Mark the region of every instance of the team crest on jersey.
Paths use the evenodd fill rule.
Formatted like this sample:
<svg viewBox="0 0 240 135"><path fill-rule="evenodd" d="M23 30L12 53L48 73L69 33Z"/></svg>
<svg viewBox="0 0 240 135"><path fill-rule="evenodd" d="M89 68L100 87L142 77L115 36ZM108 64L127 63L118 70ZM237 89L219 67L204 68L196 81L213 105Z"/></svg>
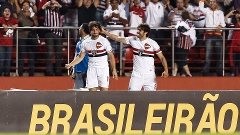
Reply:
<svg viewBox="0 0 240 135"><path fill-rule="evenodd" d="M95 56L97 54L97 50L91 50L92 55Z"/></svg>
<svg viewBox="0 0 240 135"><path fill-rule="evenodd" d="M139 56L141 56L143 54L144 50L145 49L139 49L138 52Z"/></svg>
<svg viewBox="0 0 240 135"><path fill-rule="evenodd" d="M103 45L99 42L96 43L96 48L98 49L102 47Z"/></svg>
<svg viewBox="0 0 240 135"><path fill-rule="evenodd" d="M147 43L145 43L144 47L145 49L149 49L151 46Z"/></svg>

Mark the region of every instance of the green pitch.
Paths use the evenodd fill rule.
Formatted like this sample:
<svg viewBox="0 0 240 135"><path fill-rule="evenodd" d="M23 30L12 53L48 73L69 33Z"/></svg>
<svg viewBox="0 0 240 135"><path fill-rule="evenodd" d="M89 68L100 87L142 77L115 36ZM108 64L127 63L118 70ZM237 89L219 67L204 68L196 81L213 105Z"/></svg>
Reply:
<svg viewBox="0 0 240 135"><path fill-rule="evenodd" d="M238 132L236 132L232 134L227 133L223 134L224 133L218 133L214 134L208 133L194 134L181 133L177 134L160 134L163 135L240 135L240 133ZM0 133L0 135L42 135L40 134L35 134L21 133ZM123 135L139 135L137 134L120 134ZM53 134L56 135L68 135L66 134ZM89 134L77 134L80 135L91 135ZM151 135L149 134L140 134L143 135ZM159 134L150 134L153 135L161 135ZM113 135L120 135L118 134L110 134ZM51 135L52 134L48 134L46 135ZM96 135L98 134L94 134L92 135ZM47 134L43 134L45 135Z"/></svg>

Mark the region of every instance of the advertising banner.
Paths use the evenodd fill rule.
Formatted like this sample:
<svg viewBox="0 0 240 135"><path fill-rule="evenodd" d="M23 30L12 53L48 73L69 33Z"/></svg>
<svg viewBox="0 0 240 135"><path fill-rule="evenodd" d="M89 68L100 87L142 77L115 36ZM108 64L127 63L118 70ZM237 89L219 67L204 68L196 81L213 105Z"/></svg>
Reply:
<svg viewBox="0 0 240 135"><path fill-rule="evenodd" d="M58 133L71 134L87 133L88 134L148 134L175 133L200 133L204 132L217 133L232 133L240 131L239 117L240 99L240 91L208 91L205 90L201 91L142 91L138 92L120 91L95 92L83 91L0 91L0 132L20 132L32 134L54 134Z"/></svg>

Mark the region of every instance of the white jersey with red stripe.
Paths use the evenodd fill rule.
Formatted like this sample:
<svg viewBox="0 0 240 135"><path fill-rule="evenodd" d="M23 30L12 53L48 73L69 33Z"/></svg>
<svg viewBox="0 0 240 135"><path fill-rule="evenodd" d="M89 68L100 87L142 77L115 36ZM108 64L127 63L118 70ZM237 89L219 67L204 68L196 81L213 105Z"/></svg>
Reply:
<svg viewBox="0 0 240 135"><path fill-rule="evenodd" d="M98 39L94 40L90 38L82 43L82 47L81 50L82 52L86 52L89 56L89 64L88 62L89 68L93 67L94 68L104 68L108 67L108 52L111 52L112 50L112 48L109 41L105 38L100 35L99 35Z"/></svg>
<svg viewBox="0 0 240 135"><path fill-rule="evenodd" d="M154 59L154 54L157 53L155 54L161 53L160 48L156 41L152 40L153 39L148 38L142 41L136 36L132 36L130 37L126 37L125 39L127 44L131 45L133 48L133 55L134 53L133 62L133 70L139 73L144 74L151 74L155 72Z"/></svg>

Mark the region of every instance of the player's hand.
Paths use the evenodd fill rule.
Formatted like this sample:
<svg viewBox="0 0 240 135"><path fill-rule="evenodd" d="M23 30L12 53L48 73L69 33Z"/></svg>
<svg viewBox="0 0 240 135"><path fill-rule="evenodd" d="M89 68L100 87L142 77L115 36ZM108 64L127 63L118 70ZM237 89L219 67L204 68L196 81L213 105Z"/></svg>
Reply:
<svg viewBox="0 0 240 135"><path fill-rule="evenodd" d="M113 78L117 80L118 80L118 76L116 70L113 70L112 73Z"/></svg>
<svg viewBox="0 0 240 135"><path fill-rule="evenodd" d="M101 32L101 34L105 34L105 29L101 26L100 34Z"/></svg>
<svg viewBox="0 0 240 135"><path fill-rule="evenodd" d="M168 72L165 71L163 72L161 77L163 77L167 78L169 76Z"/></svg>
<svg viewBox="0 0 240 135"><path fill-rule="evenodd" d="M70 69L71 68L70 64L65 64L65 68L68 69Z"/></svg>

